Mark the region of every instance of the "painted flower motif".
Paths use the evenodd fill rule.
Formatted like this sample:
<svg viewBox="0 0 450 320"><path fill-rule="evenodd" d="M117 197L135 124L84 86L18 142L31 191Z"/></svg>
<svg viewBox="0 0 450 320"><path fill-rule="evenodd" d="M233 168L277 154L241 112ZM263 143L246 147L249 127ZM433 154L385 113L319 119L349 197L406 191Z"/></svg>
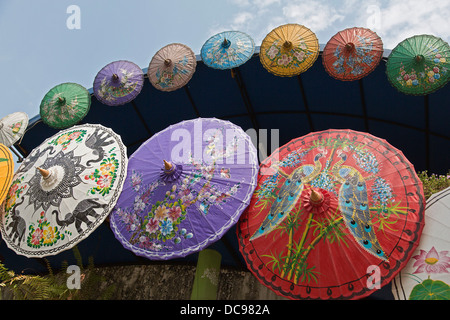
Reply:
<svg viewBox="0 0 450 320"><path fill-rule="evenodd" d="M420 254L412 257L417 260L416 261L413 266L418 268L412 273L429 273L427 274L435 273L450 273L446 268L450 268L450 260L449 251L438 251L433 247L428 252L424 250L420 250Z"/></svg>
<svg viewBox="0 0 450 320"><path fill-rule="evenodd" d="M22 121L20 121L10 126L10 129L11 127L13 133L15 134L19 132L22 125Z"/></svg>
<svg viewBox="0 0 450 320"><path fill-rule="evenodd" d="M231 177L230 173L230 169L228 168L223 168L220 170L220 174L222 178L229 178Z"/></svg>
<svg viewBox="0 0 450 320"><path fill-rule="evenodd" d="M270 59L274 59L278 53L279 51L277 47L275 46L271 46L267 52L267 54Z"/></svg>
<svg viewBox="0 0 450 320"><path fill-rule="evenodd" d="M159 225L159 221L156 219L152 219L154 218L150 219L149 219L148 223L147 223L145 228L146 232L151 233L153 233L158 230Z"/></svg>
<svg viewBox="0 0 450 320"><path fill-rule="evenodd" d="M300 62L304 60L305 56L305 52L301 51L296 51L294 54L295 58Z"/></svg>
<svg viewBox="0 0 450 320"><path fill-rule="evenodd" d="M80 136L82 132L80 131L75 131L71 133L70 132L69 139L74 140L75 140Z"/></svg>
<svg viewBox="0 0 450 320"><path fill-rule="evenodd" d="M359 65L355 65L351 73L356 76L362 74L364 72L364 68L363 67Z"/></svg>
<svg viewBox="0 0 450 320"><path fill-rule="evenodd" d="M100 188L107 188L111 185L112 179L112 177L108 175L103 175L98 179L97 184Z"/></svg>
<svg viewBox="0 0 450 320"><path fill-rule="evenodd" d="M108 162L104 164L100 167L100 173L103 175L110 175L110 174L115 172L116 168L115 164L111 162Z"/></svg>
<svg viewBox="0 0 450 320"><path fill-rule="evenodd" d="M142 174L133 170L132 172L131 179L131 183L132 189L136 192L138 192L140 188L141 184L143 180L142 179Z"/></svg>
<svg viewBox="0 0 450 320"><path fill-rule="evenodd" d="M156 220L160 221L164 220L167 216L167 211L168 211L165 206L158 206L155 211L155 216L154 216Z"/></svg>
<svg viewBox="0 0 450 320"><path fill-rule="evenodd" d="M36 246L40 244L42 237L43 239L44 234L42 229L38 228L36 228L31 237L31 243Z"/></svg>
<svg viewBox="0 0 450 320"><path fill-rule="evenodd" d="M55 234L54 229L50 226L47 227L47 228L43 230L43 244L49 244L53 243L55 238Z"/></svg>
<svg viewBox="0 0 450 320"><path fill-rule="evenodd" d="M133 206L134 211L136 212L140 212L144 210L146 205L146 204L142 199L141 197L137 196L135 199Z"/></svg>
<svg viewBox="0 0 450 320"><path fill-rule="evenodd" d="M280 59L278 59L277 63L279 64L277 65L283 66L287 66L291 61L292 63L293 59L292 57L285 54L283 54Z"/></svg>
<svg viewBox="0 0 450 320"><path fill-rule="evenodd" d="M180 207L176 206L170 208L168 212L168 216L172 221L176 221L182 215L182 211Z"/></svg>
<svg viewBox="0 0 450 320"><path fill-rule="evenodd" d="M171 220L165 220L163 221L162 221L160 226L161 230L161 234L164 236L166 236L170 234L173 230L173 225Z"/></svg>
<svg viewBox="0 0 450 320"><path fill-rule="evenodd" d="M67 134L63 134L65 135L60 136L57 141L58 144L63 144L69 140L70 140L69 137L69 135Z"/></svg>

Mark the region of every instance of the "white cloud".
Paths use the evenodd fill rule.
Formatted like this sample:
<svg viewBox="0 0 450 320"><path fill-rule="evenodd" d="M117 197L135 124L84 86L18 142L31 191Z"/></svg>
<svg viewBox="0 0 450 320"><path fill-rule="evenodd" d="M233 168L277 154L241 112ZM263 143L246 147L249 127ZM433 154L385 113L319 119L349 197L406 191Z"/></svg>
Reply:
<svg viewBox="0 0 450 320"><path fill-rule="evenodd" d="M237 30L246 29L249 24L251 23L254 18L254 16L252 13L248 12L239 12L239 13L235 15L232 21L231 25L234 30Z"/></svg>
<svg viewBox="0 0 450 320"><path fill-rule="evenodd" d="M450 0L430 0L426 1L420 0L371 0L367 1L353 0L334 1L326 0L229 0L236 8L236 13L228 20L227 25L224 29L231 29L243 31L251 35L257 44L273 29L280 25L288 23L296 23L306 26L317 34L320 44L324 44L337 32L350 27L364 27L372 29L380 36L386 49L392 49L400 42L410 36L421 34L432 34L450 42Z"/></svg>
<svg viewBox="0 0 450 320"><path fill-rule="evenodd" d="M384 41L387 47L393 47L405 38L421 34L431 34L442 38L448 42L450 38L450 24L449 20L450 14L450 1L445 1L433 0L424 2L417 0L412 0L405 2L390 1L386 6L381 8L381 26L380 35Z"/></svg>
<svg viewBox="0 0 450 320"><path fill-rule="evenodd" d="M323 4L322 2L316 1L311 1L307 2L302 2L297 4L293 3L290 3L283 7L283 15L294 23L298 23L307 27L312 30L319 31L323 30L333 25L337 21L341 21L344 19L344 15L338 13L336 9L331 6Z"/></svg>
<svg viewBox="0 0 450 320"><path fill-rule="evenodd" d="M385 48L392 49L400 42L405 39L414 35L427 34L431 34L442 38L448 42L450 39L450 23L448 19L450 15L450 1L432 0L427 1L413 0L402 1L392 0L382 0L362 4L355 3L351 12L351 16L356 26L366 27L371 29L376 32L382 39Z"/></svg>

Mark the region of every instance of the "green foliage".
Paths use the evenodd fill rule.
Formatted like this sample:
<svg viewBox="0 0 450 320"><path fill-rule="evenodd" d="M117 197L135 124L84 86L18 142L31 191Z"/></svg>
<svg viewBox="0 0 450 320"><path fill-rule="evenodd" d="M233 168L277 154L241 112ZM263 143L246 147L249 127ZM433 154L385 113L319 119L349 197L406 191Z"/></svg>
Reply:
<svg viewBox="0 0 450 320"><path fill-rule="evenodd" d="M0 299L7 299L22 300L49 299L52 295L52 284L50 279L45 277L30 275L18 275L7 269L4 265L0 263Z"/></svg>
<svg viewBox="0 0 450 320"><path fill-rule="evenodd" d="M428 199L431 195L449 187L450 187L450 169L447 175L428 174L427 171L418 172L418 178L422 181L425 199Z"/></svg>
<svg viewBox="0 0 450 320"><path fill-rule="evenodd" d="M116 290L116 286L112 285L102 289L101 285L106 279L98 274L94 267L94 262L92 257L89 258L87 267L84 267L81 255L76 245L72 250L74 254L77 264L80 267L81 289L69 289L67 285L67 281L70 274L67 273L68 263L64 260L60 271L55 273L47 259L44 259L49 273L45 275L16 275L14 271L10 271L0 262L0 299L17 300L101 300L113 298Z"/></svg>

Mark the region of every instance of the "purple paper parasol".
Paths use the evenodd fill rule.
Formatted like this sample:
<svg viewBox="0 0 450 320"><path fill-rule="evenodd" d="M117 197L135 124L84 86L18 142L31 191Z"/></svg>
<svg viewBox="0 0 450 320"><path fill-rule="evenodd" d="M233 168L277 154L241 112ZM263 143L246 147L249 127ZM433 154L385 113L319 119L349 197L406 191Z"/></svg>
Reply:
<svg viewBox="0 0 450 320"><path fill-rule="evenodd" d="M130 157L125 185L114 210L109 217L113 232L122 245L136 254L154 260L166 260L185 256L199 251L221 238L238 220L242 212L248 205L257 182L258 166L256 149L247 134L239 127L230 122L211 118L200 118L192 120L184 121L169 127L150 138Z"/></svg>
<svg viewBox="0 0 450 320"><path fill-rule="evenodd" d="M119 61L111 62L100 70L94 80L93 88L94 94L98 100L104 104L111 106L117 106L125 104L131 101L140 93L143 86L144 76L142 69L134 63L120 59Z"/></svg>

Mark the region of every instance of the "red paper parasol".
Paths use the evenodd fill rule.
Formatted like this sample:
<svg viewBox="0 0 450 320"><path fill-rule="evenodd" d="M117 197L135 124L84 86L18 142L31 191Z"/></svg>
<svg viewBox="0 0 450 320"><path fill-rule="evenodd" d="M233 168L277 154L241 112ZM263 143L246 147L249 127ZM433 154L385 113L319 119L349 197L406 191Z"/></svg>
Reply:
<svg viewBox="0 0 450 320"><path fill-rule="evenodd" d="M278 294L293 299L358 299L369 295L390 281L408 261L418 243L423 227L424 197L421 183L412 166L401 152L383 140L366 133L349 130L330 130L312 133L292 141L276 151L262 163L258 184L248 208L239 221L238 234L240 249L252 273L265 285Z"/></svg>
<svg viewBox="0 0 450 320"><path fill-rule="evenodd" d="M348 81L358 80L366 76L375 69L381 60L383 53L383 44L381 38L374 32L368 29L355 27L343 30L334 35L327 43L323 51L322 60L326 71L333 77L339 80Z"/></svg>

